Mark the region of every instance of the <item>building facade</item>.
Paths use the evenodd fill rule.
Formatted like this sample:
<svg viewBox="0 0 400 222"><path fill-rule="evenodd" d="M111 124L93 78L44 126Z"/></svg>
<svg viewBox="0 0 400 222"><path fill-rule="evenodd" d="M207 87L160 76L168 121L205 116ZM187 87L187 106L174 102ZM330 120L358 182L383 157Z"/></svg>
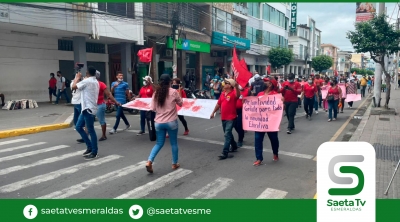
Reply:
<svg viewBox="0 0 400 222"><path fill-rule="evenodd" d="M295 57L292 63L286 67L286 73L293 73L299 76L307 76L315 72L311 67L312 59L317 56L321 54L321 31L316 28L316 23L314 19L308 17L308 24L303 24L297 25L296 31L290 32L289 41L289 47L293 52Z"/></svg>
<svg viewBox="0 0 400 222"><path fill-rule="evenodd" d="M0 91L6 95L7 100L20 99L33 99L37 101L48 101L48 82L50 73L56 73L59 69L66 78L71 80L75 77L74 64L78 62L86 64L81 72L86 72L87 65L92 65L102 73L101 79L109 85L111 80L109 63L110 55L110 48L115 45L121 50L117 53L119 57L119 65L118 69L124 73L125 80L132 86L133 82L132 76L132 49L136 45L142 45L144 40L143 36L142 3L28 3L11 3L9 4L0 4L0 13L5 16L0 18L0 38L2 42L0 49L0 70L1 76Z"/></svg>
<svg viewBox="0 0 400 222"><path fill-rule="evenodd" d="M338 75L338 54L339 48L332 44L327 44L323 43L325 44L321 44L321 48L324 56L325 55L330 56L333 60L333 66L331 67L327 70L323 70L322 72L327 74L330 75Z"/></svg>
<svg viewBox="0 0 400 222"><path fill-rule="evenodd" d="M350 71L351 61L352 56L351 53L353 52L347 51L338 51L338 64L337 68L338 70L338 74L341 75L349 76L351 69Z"/></svg>

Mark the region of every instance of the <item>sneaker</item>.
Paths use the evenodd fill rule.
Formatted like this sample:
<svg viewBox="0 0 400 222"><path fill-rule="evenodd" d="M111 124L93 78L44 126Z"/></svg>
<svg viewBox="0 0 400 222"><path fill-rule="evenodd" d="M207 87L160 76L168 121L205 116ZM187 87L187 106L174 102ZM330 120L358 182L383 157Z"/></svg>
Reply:
<svg viewBox="0 0 400 222"><path fill-rule="evenodd" d="M152 162L150 161L148 161L146 165L146 168L147 172L152 173L153 173Z"/></svg>
<svg viewBox="0 0 400 222"><path fill-rule="evenodd" d="M77 139L76 141L80 143L84 143L86 142L82 139Z"/></svg>
<svg viewBox="0 0 400 222"><path fill-rule="evenodd" d="M253 164L253 166L259 166L263 164L261 160L256 160Z"/></svg>
<svg viewBox="0 0 400 222"><path fill-rule="evenodd" d="M237 145L238 147L242 147L243 146L243 142L238 142Z"/></svg>
<svg viewBox="0 0 400 222"><path fill-rule="evenodd" d="M130 129L131 126L130 125L126 125L126 128L123 130L127 130Z"/></svg>
<svg viewBox="0 0 400 222"><path fill-rule="evenodd" d="M172 169L175 170L179 168L180 166L180 164L178 163L176 164L172 164Z"/></svg>
<svg viewBox="0 0 400 222"><path fill-rule="evenodd" d="M328 122L331 122L333 120L329 119L328 118Z"/></svg>
<svg viewBox="0 0 400 222"><path fill-rule="evenodd" d="M85 155L85 160L90 160L94 159L98 157L98 155L96 154L91 153L90 155L86 156Z"/></svg>
<svg viewBox="0 0 400 222"><path fill-rule="evenodd" d="M348 108L352 108L349 106L348 104Z"/></svg>
<svg viewBox="0 0 400 222"><path fill-rule="evenodd" d="M237 152L238 150L237 146L236 148L230 147L229 152Z"/></svg>
<svg viewBox="0 0 400 222"><path fill-rule="evenodd" d="M139 131L140 132L136 135L138 136L140 136L146 133L143 131Z"/></svg>
<svg viewBox="0 0 400 222"><path fill-rule="evenodd" d="M166 138L169 138L168 132L166 135Z"/></svg>
<svg viewBox="0 0 400 222"><path fill-rule="evenodd" d="M227 159L228 158L228 154L223 154L217 157L221 158L219 159L222 160Z"/></svg>
<svg viewBox="0 0 400 222"><path fill-rule="evenodd" d="M279 160L279 159L278 155L274 155L273 157L273 161L275 161L275 162Z"/></svg>
<svg viewBox="0 0 400 222"><path fill-rule="evenodd" d="M333 118L333 121L336 121L336 118Z"/></svg>
<svg viewBox="0 0 400 222"><path fill-rule="evenodd" d="M291 134L292 133L290 129L288 129L287 132L287 134Z"/></svg>
<svg viewBox="0 0 400 222"><path fill-rule="evenodd" d="M91 150L86 150L83 154L83 156L87 156L91 154Z"/></svg>
<svg viewBox="0 0 400 222"><path fill-rule="evenodd" d="M118 132L114 129L113 129L108 132L111 134L116 134Z"/></svg>
<svg viewBox="0 0 400 222"><path fill-rule="evenodd" d="M188 135L189 134L189 130L185 130L184 134L182 135Z"/></svg>
<svg viewBox="0 0 400 222"><path fill-rule="evenodd" d="M318 111L315 111L316 114L318 114Z"/></svg>

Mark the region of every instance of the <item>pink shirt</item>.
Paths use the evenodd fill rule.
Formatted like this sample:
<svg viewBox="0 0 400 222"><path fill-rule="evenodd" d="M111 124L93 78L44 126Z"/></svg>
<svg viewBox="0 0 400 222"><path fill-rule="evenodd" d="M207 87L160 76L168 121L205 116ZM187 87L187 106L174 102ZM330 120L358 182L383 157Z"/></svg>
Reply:
<svg viewBox="0 0 400 222"><path fill-rule="evenodd" d="M181 107L183 103L182 99L179 95L179 94L176 89L170 88L169 89L169 94L167 97L163 107L159 107L156 100L154 98L156 93L153 94L152 99L151 106L151 110L152 110L156 112L155 122L158 123L165 123L175 121L177 118L177 112L176 105L180 106Z"/></svg>

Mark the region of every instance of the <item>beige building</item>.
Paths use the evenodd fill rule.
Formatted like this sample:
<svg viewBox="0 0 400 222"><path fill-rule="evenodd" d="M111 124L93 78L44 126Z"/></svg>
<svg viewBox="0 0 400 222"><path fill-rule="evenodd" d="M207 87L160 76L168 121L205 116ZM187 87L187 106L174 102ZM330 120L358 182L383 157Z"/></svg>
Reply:
<svg viewBox="0 0 400 222"><path fill-rule="evenodd" d="M321 44L322 53L323 55L327 55L331 57L332 57L333 61L333 65L330 69L326 70L327 74L329 75L333 75L338 69L339 62L338 61L338 54L339 48L334 45L329 43L327 44L323 43L325 44Z"/></svg>
<svg viewBox="0 0 400 222"><path fill-rule="evenodd" d="M366 66L366 64L368 60L367 56L365 56L365 54L354 53L353 52L351 61L352 63L352 67L355 68L362 68L363 66L362 67L362 62L364 62L364 69Z"/></svg>

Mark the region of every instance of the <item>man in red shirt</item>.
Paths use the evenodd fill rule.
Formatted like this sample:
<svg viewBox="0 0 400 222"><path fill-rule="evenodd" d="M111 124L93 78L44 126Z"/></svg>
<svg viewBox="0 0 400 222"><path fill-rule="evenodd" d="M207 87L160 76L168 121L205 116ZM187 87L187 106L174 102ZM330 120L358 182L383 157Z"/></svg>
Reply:
<svg viewBox="0 0 400 222"><path fill-rule="evenodd" d="M212 119L217 111L221 108L221 117L224 134L225 139L223 151L221 156L219 156L220 159L224 159L228 158L229 149L232 145L232 152L237 151L237 145L235 141L233 136L232 131L235 125L237 117L236 106L237 101L240 97L240 91L237 84L235 80L231 79L225 79L225 84L222 92L215 108L210 117Z"/></svg>
<svg viewBox="0 0 400 222"><path fill-rule="evenodd" d="M306 113L306 118L309 118L310 122L313 111L313 107L315 102L315 98L317 98L319 101L318 91L318 87L313 82L313 81L312 77L309 77L308 81L309 82L303 85L304 101L304 109Z"/></svg>
<svg viewBox="0 0 400 222"><path fill-rule="evenodd" d="M104 99L104 95L105 95L113 101L116 105L121 106L121 104L115 100L115 99L107 88L106 84L104 82L100 81L100 72L96 70L96 78L99 84L99 92L97 104L98 108L96 115L98 119L102 129L102 136L99 140L99 141L103 141L107 139L106 134L106 128L105 113L106 107Z"/></svg>
<svg viewBox="0 0 400 222"><path fill-rule="evenodd" d="M284 82L282 86L281 92L284 97L285 110L288 121L288 125L287 134L291 134L293 129L295 129L294 120L294 118L298 104L298 95L302 92L302 88L300 84L301 83L295 82L295 75L291 72L288 76L288 81Z"/></svg>
<svg viewBox="0 0 400 222"><path fill-rule="evenodd" d="M248 86L247 84L245 88L242 88L239 84L238 87L240 91L240 96L238 100L237 101L236 106L237 118L236 123L234 128L238 134L238 141L237 145L238 147L242 147L243 143L244 135L243 125L242 116L243 98L249 96L250 96L251 92L249 87Z"/></svg>
<svg viewBox="0 0 400 222"><path fill-rule="evenodd" d="M49 95L50 103L52 103L52 97L54 94L55 98L57 96L56 93L56 89L57 79L55 77L54 73L50 73L49 86L48 91L49 89Z"/></svg>
<svg viewBox="0 0 400 222"><path fill-rule="evenodd" d="M147 76L143 78L143 87L140 89L139 94L136 98L152 98L154 91L154 85L150 76ZM145 130L146 116L147 111L140 110L140 121L141 131L136 135L139 136L145 134ZM155 112L151 112L151 117L154 121L155 116Z"/></svg>

